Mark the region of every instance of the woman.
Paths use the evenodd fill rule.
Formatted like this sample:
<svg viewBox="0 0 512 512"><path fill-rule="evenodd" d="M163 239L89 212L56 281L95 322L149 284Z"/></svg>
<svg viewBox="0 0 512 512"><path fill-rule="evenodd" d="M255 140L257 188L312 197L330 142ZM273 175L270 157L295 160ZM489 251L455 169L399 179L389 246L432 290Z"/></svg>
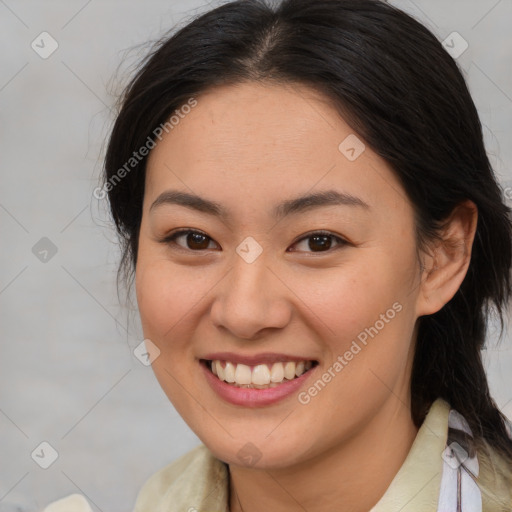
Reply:
<svg viewBox="0 0 512 512"><path fill-rule="evenodd" d="M503 317L511 296L512 222L484 148L479 117L458 66L431 32L400 10L378 0L285 0L273 8L259 0L230 2L197 18L157 46L125 91L107 150L104 187L124 249L121 268L127 281L134 280L148 358L166 395L204 444L151 477L138 494L135 512L190 510L244 512L305 510L386 511L512 511L512 443L510 426L491 398L481 358L487 320L492 307ZM76 495L50 505L46 510L89 510L85 499Z"/></svg>

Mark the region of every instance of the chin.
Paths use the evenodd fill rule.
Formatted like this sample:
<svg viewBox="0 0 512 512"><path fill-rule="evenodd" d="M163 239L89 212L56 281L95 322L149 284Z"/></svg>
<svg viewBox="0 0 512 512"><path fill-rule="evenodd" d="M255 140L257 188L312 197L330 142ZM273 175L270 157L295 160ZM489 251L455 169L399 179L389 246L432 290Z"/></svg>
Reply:
<svg viewBox="0 0 512 512"><path fill-rule="evenodd" d="M203 442L216 458L230 465L263 470L281 469L289 467L302 462L308 458L306 454L303 439L288 439L285 444L280 440L267 440L263 442L248 439L243 441L229 438L221 440L204 438Z"/></svg>

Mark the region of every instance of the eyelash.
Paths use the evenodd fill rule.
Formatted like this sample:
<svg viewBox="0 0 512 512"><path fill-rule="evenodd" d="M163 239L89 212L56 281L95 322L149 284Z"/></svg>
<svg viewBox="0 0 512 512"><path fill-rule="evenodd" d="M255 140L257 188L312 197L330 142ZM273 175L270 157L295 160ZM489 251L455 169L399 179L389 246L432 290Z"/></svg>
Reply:
<svg viewBox="0 0 512 512"><path fill-rule="evenodd" d="M314 236L327 236L335 240L339 244L333 248L330 248L324 251L305 251L314 254L329 253L344 246L349 245L348 241L325 230L319 230L308 233L291 245L295 245ZM164 237L158 242L168 245L176 245L181 249L192 252L202 252L209 249L205 249L195 250L183 247L176 243L176 239L182 236L194 233L201 235L213 241L207 234L201 231L193 229L181 229ZM299 251L291 251L294 252L301 252Z"/></svg>

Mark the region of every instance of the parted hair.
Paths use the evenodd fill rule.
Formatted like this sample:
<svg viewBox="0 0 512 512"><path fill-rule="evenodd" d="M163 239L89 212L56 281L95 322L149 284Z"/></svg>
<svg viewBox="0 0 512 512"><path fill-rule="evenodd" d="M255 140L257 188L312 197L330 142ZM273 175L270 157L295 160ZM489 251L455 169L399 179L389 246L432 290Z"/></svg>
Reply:
<svg viewBox="0 0 512 512"><path fill-rule="evenodd" d="M348 124L368 146L391 165L414 208L418 249L435 239L448 216L460 202L469 199L478 207L478 220L468 272L455 296L437 313L419 318L411 383L411 415L418 428L435 398L441 397L466 418L476 439L482 439L512 461L512 444L505 417L491 397L482 358L488 322L494 313L502 328L511 300L512 232L511 213L486 153L480 119L461 70L434 34L414 18L387 3L377 0L284 0L273 4L264 0L241 0L223 4L203 13L155 43L119 99L119 108L107 147L103 179L106 184L130 158L133 151L155 137L153 131L173 114L180 106L214 86L254 81L308 85L326 96ZM147 158L143 158L127 175L108 191L110 210L120 238L122 256L118 275L126 282L132 278L136 264Z"/></svg>

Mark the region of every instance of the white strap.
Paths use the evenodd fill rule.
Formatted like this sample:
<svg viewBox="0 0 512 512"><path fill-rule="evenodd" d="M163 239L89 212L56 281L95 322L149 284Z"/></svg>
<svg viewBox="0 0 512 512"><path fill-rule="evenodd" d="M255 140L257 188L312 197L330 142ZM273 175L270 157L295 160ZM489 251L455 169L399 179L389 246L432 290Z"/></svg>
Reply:
<svg viewBox="0 0 512 512"><path fill-rule="evenodd" d="M482 512L482 498L480 489L474 480L479 475L479 466L477 454L473 442L472 432L464 417L452 409L449 415L447 445L442 455L443 461L443 469L438 507L438 512Z"/></svg>

